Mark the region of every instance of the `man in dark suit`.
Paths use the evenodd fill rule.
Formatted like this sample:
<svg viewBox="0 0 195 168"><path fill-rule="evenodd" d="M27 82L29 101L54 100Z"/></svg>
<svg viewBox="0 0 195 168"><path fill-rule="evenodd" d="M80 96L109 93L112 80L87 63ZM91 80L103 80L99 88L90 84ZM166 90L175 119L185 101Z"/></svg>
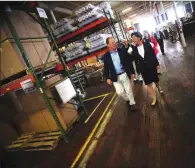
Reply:
<svg viewBox="0 0 195 168"><path fill-rule="evenodd" d="M154 37L155 37L160 47L162 55L165 55L164 50L164 41L165 37L164 37L163 33L156 28L156 32L154 33Z"/></svg>
<svg viewBox="0 0 195 168"><path fill-rule="evenodd" d="M135 77L135 74L131 59L126 50L118 48L117 49L117 45L113 37L109 37L106 41L109 52L106 53L104 57L104 78L105 76L107 82L109 85L113 85L115 87L116 93L129 103L131 110L134 111L136 110L136 107L133 93L129 78L130 79Z"/></svg>

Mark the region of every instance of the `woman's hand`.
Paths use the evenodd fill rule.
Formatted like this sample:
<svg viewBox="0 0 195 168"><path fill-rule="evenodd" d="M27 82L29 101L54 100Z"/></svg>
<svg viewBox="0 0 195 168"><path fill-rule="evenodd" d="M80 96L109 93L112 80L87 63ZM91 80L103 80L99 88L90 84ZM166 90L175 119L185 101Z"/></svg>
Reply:
<svg viewBox="0 0 195 168"><path fill-rule="evenodd" d="M131 46L130 46L128 50L128 53L131 54L133 50Z"/></svg>
<svg viewBox="0 0 195 168"><path fill-rule="evenodd" d="M107 79L107 83L108 85L112 85L112 81L109 79Z"/></svg>
<svg viewBox="0 0 195 168"><path fill-rule="evenodd" d="M160 70L160 65L159 65L156 67L158 71L159 68Z"/></svg>

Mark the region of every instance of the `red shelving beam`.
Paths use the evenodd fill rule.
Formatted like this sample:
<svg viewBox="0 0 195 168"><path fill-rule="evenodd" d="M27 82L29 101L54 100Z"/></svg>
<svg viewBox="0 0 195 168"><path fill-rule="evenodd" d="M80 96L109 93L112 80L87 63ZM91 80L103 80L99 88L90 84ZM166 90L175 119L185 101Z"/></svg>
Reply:
<svg viewBox="0 0 195 168"><path fill-rule="evenodd" d="M21 84L20 84L21 82L29 79L34 83L35 81L34 77L32 76L34 75L29 74L27 75L24 76L24 77L17 79L2 86L1 85L0 91L0 95L2 95L13 91L21 88Z"/></svg>
<svg viewBox="0 0 195 168"><path fill-rule="evenodd" d="M104 17L100 19L96 21L95 21L92 23L74 32L70 34L64 36L57 40L57 44L59 44L69 39L74 37L75 36L80 34L88 30L93 28L94 27L99 25L107 21L107 19L108 18Z"/></svg>
<svg viewBox="0 0 195 168"><path fill-rule="evenodd" d="M34 84L35 80L32 74L27 74L29 75L26 75L22 77L8 83L1 86L0 89L0 96L7 93L14 91L21 88L21 84L20 83L24 81L30 79ZM84 60L85 60L91 57L100 55L105 53L109 50L106 48L102 48L104 49L101 49L88 55L76 60L72 61L67 64L68 67L72 66L72 65ZM54 72L58 72L62 70L63 70L63 68L62 64L59 64L55 67L56 68L51 71Z"/></svg>
<svg viewBox="0 0 195 168"><path fill-rule="evenodd" d="M75 60L68 63L67 64L68 68L69 67L77 63L87 59L91 57L92 57L104 54L104 53L108 52L108 48L107 47L102 49L101 49L97 51L83 57ZM55 69L55 73L56 72L63 70L63 66L60 64L58 64Z"/></svg>

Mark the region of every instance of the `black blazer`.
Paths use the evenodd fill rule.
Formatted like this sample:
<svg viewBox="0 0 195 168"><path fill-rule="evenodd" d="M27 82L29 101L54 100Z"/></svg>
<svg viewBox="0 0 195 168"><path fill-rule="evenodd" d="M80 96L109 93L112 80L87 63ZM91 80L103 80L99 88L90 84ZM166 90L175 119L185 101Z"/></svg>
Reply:
<svg viewBox="0 0 195 168"><path fill-rule="evenodd" d="M162 32L160 30L159 32L160 37L161 41L162 39L166 39L165 38ZM156 40L160 40L157 38L157 35L158 34L154 33L154 36Z"/></svg>
<svg viewBox="0 0 195 168"><path fill-rule="evenodd" d="M154 50L149 42L143 42L145 54L144 55L144 59L138 52L136 47L135 49L137 54L137 58L139 61L139 66L142 73L145 69L146 68L152 68L152 69L157 67L159 64L159 62L158 61L155 53Z"/></svg>
<svg viewBox="0 0 195 168"><path fill-rule="evenodd" d="M117 74L112 60L110 52L107 52L104 56L104 77L107 79L111 79L112 82L117 82ZM136 74L135 73L132 63L130 55L128 54L126 50L122 49L117 49L120 59L122 65L129 78L130 78L132 74Z"/></svg>

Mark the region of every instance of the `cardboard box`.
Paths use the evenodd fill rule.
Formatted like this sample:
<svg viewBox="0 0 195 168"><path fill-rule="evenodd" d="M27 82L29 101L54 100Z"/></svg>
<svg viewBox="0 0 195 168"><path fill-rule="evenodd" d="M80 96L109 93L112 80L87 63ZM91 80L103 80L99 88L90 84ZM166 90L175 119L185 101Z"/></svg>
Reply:
<svg viewBox="0 0 195 168"><path fill-rule="evenodd" d="M53 131L57 131L58 129L57 125L50 112L39 90L37 90L31 93L26 94L22 91L24 90L20 90L15 92L18 101L16 106L20 106L21 111L20 112L20 116L22 115L23 117L17 117L17 127L19 128L20 132L20 133L37 132ZM78 118L78 113L74 106L71 104L59 104L55 97L56 96L51 93L51 90L49 86L46 90L48 97L50 97L50 101L60 121L60 122L65 130ZM61 77L60 76L56 76L52 78L45 81L49 85L54 83L58 81Z"/></svg>
<svg viewBox="0 0 195 168"><path fill-rule="evenodd" d="M21 38L46 37L44 36L46 36L42 28L39 23L32 19L29 15L24 12L20 11L12 11L9 15L9 17L20 39ZM9 40L9 42L5 42L1 45L3 45L3 56L2 65L4 65L2 68L3 74L6 78L21 71L26 69L28 67L27 66L24 61L22 55L17 46L14 40ZM25 51L29 57L30 61L34 67L41 66L43 65L46 60L51 47L47 39L32 39L28 40L21 40L22 43ZM5 24L2 30L1 31L4 36L0 38L13 37L9 29L6 24ZM49 62L57 62L55 55L55 52L52 52L48 61Z"/></svg>

